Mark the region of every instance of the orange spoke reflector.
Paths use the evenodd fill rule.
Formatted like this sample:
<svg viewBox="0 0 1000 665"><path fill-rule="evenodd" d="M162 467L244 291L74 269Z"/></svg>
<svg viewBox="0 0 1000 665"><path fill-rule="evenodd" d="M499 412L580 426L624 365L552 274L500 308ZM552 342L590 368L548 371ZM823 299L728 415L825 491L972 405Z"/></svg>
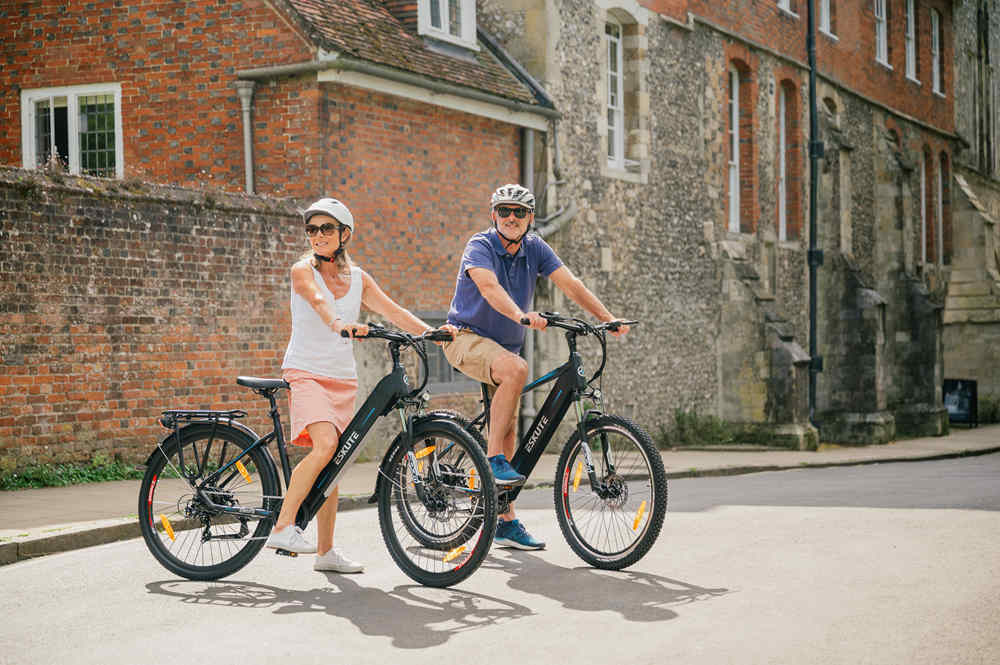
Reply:
<svg viewBox="0 0 1000 665"><path fill-rule="evenodd" d="M176 540L175 539L175 534L171 524L167 517L161 513L160 517L162 526L172 541Z"/></svg>
<svg viewBox="0 0 1000 665"><path fill-rule="evenodd" d="M453 549L446 554L443 560L444 562L448 562L456 558L466 550L466 546L465 545Z"/></svg>
<svg viewBox="0 0 1000 665"><path fill-rule="evenodd" d="M415 458L419 459L428 455L434 451L437 447L432 445L425 448L415 453Z"/></svg>
<svg viewBox="0 0 1000 665"><path fill-rule="evenodd" d="M646 508L646 500L643 500L641 503L636 515L633 525L633 530L637 530L638 527Z"/></svg>
<svg viewBox="0 0 1000 665"><path fill-rule="evenodd" d="M248 484L253 482L247 470L241 461L237 461L235 465L237 469L243 477Z"/></svg>
<svg viewBox="0 0 1000 665"><path fill-rule="evenodd" d="M573 485L573 491L577 491L581 477L582 471L582 462L578 462L574 478Z"/></svg>
<svg viewBox="0 0 1000 665"><path fill-rule="evenodd" d="M469 473L468 482L468 488L473 491L476 487L476 475L475 477L476 472L474 468L472 468Z"/></svg>

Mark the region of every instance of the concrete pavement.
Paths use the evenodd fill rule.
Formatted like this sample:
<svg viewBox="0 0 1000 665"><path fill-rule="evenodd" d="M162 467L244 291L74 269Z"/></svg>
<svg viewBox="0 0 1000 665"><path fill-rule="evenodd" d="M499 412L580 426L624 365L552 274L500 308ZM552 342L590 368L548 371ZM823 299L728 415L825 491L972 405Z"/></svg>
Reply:
<svg viewBox="0 0 1000 665"><path fill-rule="evenodd" d="M67 487L0 492L0 565L45 555L140 536L137 520L139 480L86 484ZM673 478L712 475L716 476L795 468L840 466L935 459L1000 452L1000 424L970 429L954 427L948 436L903 440L884 445L857 447L824 446L818 451L799 451L742 447L715 447L708 449L674 449L661 452L669 477ZM355 463L341 480L341 511L364 507L374 488L377 462ZM552 486L557 455L545 454L527 483L527 487Z"/></svg>

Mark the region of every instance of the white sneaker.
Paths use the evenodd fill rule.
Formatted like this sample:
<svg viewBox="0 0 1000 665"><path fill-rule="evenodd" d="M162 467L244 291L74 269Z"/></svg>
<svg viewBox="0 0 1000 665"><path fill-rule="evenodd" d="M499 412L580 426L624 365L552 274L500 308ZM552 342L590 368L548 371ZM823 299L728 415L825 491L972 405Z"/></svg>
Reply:
<svg viewBox="0 0 1000 665"><path fill-rule="evenodd" d="M326 572L353 573L358 573L362 572L364 568L363 564L357 562L352 560L340 552L336 549L332 549L322 555L317 555L314 565L314 570Z"/></svg>
<svg viewBox="0 0 1000 665"><path fill-rule="evenodd" d="M292 525L277 532L273 531L270 535L265 544L266 547L284 550L300 554L304 554L315 553L317 550L316 545L308 540L305 536L301 528L296 525Z"/></svg>

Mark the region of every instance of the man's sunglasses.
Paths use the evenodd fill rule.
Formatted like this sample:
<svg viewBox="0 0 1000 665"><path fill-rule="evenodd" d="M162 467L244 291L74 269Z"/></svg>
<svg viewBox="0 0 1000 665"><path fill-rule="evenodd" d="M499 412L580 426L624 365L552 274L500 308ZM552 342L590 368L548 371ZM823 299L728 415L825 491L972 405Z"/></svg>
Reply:
<svg viewBox="0 0 1000 665"><path fill-rule="evenodd" d="M325 223L320 226L309 224L305 224L305 231L306 235L311 237L315 236L319 231L325 236L332 236L344 227L340 224L330 223Z"/></svg>
<svg viewBox="0 0 1000 665"><path fill-rule="evenodd" d="M506 218L513 214L516 218L521 219L525 218L530 212L527 208L518 206L519 207L497 206L494 210L500 218Z"/></svg>

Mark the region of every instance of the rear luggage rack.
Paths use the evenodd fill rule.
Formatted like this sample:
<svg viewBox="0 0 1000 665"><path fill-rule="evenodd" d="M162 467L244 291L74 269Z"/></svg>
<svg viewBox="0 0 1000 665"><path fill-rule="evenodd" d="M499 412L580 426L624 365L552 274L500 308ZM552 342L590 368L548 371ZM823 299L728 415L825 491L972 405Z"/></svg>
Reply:
<svg viewBox="0 0 1000 665"><path fill-rule="evenodd" d="M163 411L159 420L160 424L167 429L176 429L179 422L207 422L216 423L223 422L227 423L246 416L248 412L238 409L226 411L208 410L193 410L179 409Z"/></svg>

